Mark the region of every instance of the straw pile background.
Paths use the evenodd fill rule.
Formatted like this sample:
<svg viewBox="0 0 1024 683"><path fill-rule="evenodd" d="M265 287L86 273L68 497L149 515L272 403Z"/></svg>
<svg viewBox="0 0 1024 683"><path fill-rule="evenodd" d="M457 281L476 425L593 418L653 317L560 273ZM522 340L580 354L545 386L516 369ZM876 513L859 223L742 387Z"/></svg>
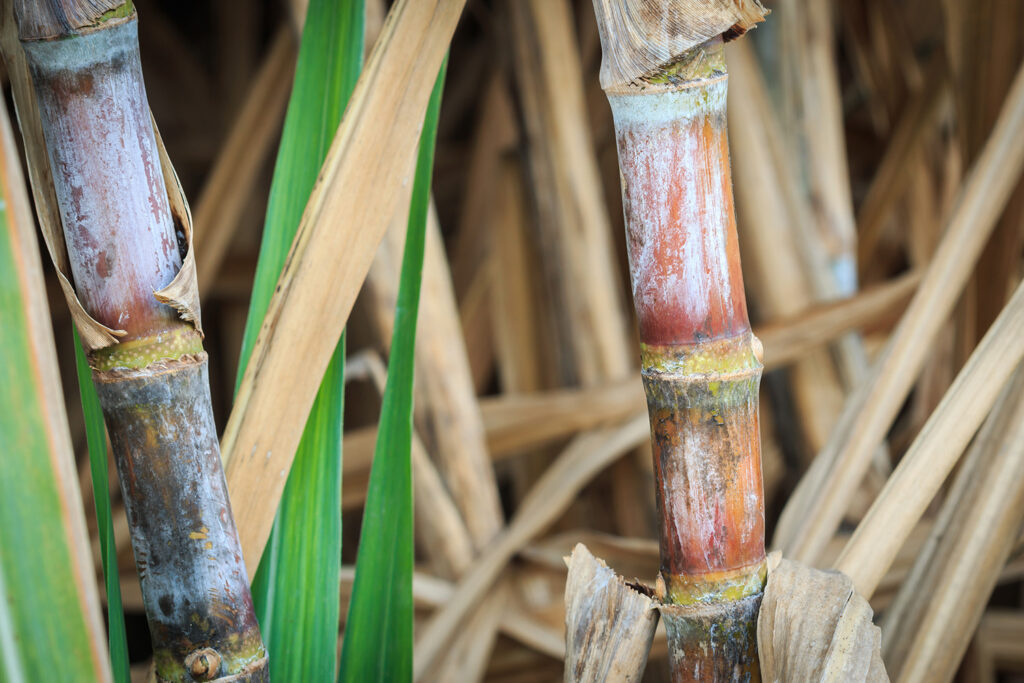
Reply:
<svg viewBox="0 0 1024 683"><path fill-rule="evenodd" d="M621 201L610 110L598 83L600 49L591 0L470 0L453 42L442 108L419 328L414 462L419 570L413 589L425 620L441 606L457 624L453 639L428 639L417 648L452 648L461 680L519 681L559 680L562 676L565 557L580 540L621 575L652 581L657 569L651 464L625 263ZM727 51L730 71L730 138L747 297L768 370L762 385L762 438L769 537L801 477L835 432L844 403L864 384L959 209L972 200L987 208L993 228L976 260L965 251L935 294L927 335L907 340L920 346L923 369L899 368L913 388L890 417L867 474L854 486L838 532L821 551L806 550L802 561L830 567L1020 281L1024 202L1018 159L982 167L1008 185L1009 198L989 197L990 183L968 185L1001 110L1007 110L1006 144L1021 138L1022 106L1004 102L1024 54L1024 2L973 2L777 0L769 20ZM192 206L215 405L221 428L229 410L272 165L294 65L302 2L227 0L211 3L138 0L143 63L151 106ZM1022 499L1017 487L991 488L1019 478L1024 445L1014 432L1019 376L996 402L992 416L882 577L869 601L883 630L883 654L891 677L919 656L968 682L1024 671ZM402 230L390 230L350 319L343 509L345 565L355 559L401 252ZM144 676L149 646L122 506L115 503L115 523L133 659ZM55 280L48 281L65 386L74 386L71 324ZM67 392L87 512L93 510L78 392ZM1012 375L1020 352L998 347L989 355L1000 381ZM645 680L663 680L664 635L657 634ZM386 3L368 1L368 44L382 24ZM980 529L993 536L987 546L941 542ZM926 608L944 596L958 606L955 615ZM922 644L918 631L949 639ZM342 605L353 574L343 572Z"/></svg>

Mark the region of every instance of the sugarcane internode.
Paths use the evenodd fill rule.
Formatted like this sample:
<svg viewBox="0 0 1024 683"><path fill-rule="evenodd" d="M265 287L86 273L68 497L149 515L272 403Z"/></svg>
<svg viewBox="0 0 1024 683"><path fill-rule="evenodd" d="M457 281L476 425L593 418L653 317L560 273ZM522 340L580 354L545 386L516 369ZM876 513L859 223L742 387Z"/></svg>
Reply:
<svg viewBox="0 0 1024 683"><path fill-rule="evenodd" d="M210 397L207 358L203 348L197 307L182 320L177 310L157 297L183 273L182 243L188 243L187 216L172 214L165 166L150 117L141 71L136 16L131 4L102 0L19 0L15 7L21 41L32 74L76 300L92 320L120 336L114 344L87 349L118 470L153 646L157 677L162 681L220 680L261 682L269 680L267 658L256 619L224 477Z"/></svg>
<svg viewBox="0 0 1024 683"><path fill-rule="evenodd" d="M660 529L662 614L668 629L673 680L757 680L756 619L766 577L763 499L759 440L758 391L762 368L760 344L751 333L745 303L734 214L726 129L726 73L720 39L713 39L650 71L624 83L603 83L613 111L619 157L633 295L642 346L642 371L651 424Z"/></svg>

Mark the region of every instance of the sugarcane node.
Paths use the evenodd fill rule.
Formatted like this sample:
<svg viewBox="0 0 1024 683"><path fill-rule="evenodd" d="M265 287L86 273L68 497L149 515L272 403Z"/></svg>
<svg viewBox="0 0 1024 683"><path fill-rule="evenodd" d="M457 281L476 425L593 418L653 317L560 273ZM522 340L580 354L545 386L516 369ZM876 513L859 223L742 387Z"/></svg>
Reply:
<svg viewBox="0 0 1024 683"><path fill-rule="evenodd" d="M212 648L203 648L188 655L185 659L185 664L192 676L199 680L211 680L218 674L221 664L221 658L218 652Z"/></svg>
<svg viewBox="0 0 1024 683"><path fill-rule="evenodd" d="M758 593L734 601L685 605L662 603L658 607L669 638L669 654L670 670L673 683L687 683L701 681L760 681L760 675L756 639L757 618L764 592Z"/></svg>

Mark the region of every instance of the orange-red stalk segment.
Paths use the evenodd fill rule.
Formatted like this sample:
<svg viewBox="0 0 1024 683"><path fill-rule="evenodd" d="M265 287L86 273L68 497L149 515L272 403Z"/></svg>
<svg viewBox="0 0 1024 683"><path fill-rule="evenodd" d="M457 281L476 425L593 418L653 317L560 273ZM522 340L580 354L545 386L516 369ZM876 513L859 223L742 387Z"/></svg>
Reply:
<svg viewBox="0 0 1024 683"><path fill-rule="evenodd" d="M750 332L739 261L725 123L725 75L713 82L668 93L609 94L616 117L616 132L623 187L631 278L642 344L670 348L743 335Z"/></svg>
<svg viewBox="0 0 1024 683"><path fill-rule="evenodd" d="M676 577L729 572L760 564L764 558L764 526L756 393L760 368L746 312L733 207L725 118L726 75L721 75L672 90L609 95L615 115L633 290L639 324L661 495L663 572L670 587Z"/></svg>
<svg viewBox="0 0 1024 683"><path fill-rule="evenodd" d="M702 46L694 72L607 89L614 116L622 183L632 286L642 345L642 370L651 423L660 523L661 571L674 680L743 679L757 677L755 623L765 576L764 521L758 414L758 390L762 368L760 346L750 329L744 295L733 204L726 126L726 76L719 43Z"/></svg>

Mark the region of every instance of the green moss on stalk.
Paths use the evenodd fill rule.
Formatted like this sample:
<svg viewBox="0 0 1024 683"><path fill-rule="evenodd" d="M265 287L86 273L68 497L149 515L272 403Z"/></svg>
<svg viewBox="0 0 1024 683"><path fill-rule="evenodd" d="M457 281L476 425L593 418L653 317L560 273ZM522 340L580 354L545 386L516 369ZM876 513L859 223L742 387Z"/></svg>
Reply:
<svg viewBox="0 0 1024 683"><path fill-rule="evenodd" d="M133 0L127 0L123 4L113 9L108 10L83 24L72 29L68 32L58 36L58 40L68 40L78 37L84 33L98 28L108 23L120 23L116 20L131 18L135 13L135 9Z"/></svg>
<svg viewBox="0 0 1024 683"><path fill-rule="evenodd" d="M259 638L237 636L239 642L232 643L233 648L237 644L236 649L231 650L214 648L221 659L221 663L218 676L231 676L257 672L259 663L266 657L266 650ZM159 650L154 653L154 662L158 680L164 682L187 683L195 680L188 670L184 662L179 660L168 650ZM205 646L196 644L196 650ZM253 680L263 680L258 677Z"/></svg>
<svg viewBox="0 0 1024 683"><path fill-rule="evenodd" d="M678 376L661 374L645 371L642 375L645 391L650 409L667 410L669 415L677 411L694 410L721 424L724 414L738 407L752 406L755 401L760 379L760 372L756 370L748 370L741 374L735 375L729 378L711 382L701 380L689 381Z"/></svg>

